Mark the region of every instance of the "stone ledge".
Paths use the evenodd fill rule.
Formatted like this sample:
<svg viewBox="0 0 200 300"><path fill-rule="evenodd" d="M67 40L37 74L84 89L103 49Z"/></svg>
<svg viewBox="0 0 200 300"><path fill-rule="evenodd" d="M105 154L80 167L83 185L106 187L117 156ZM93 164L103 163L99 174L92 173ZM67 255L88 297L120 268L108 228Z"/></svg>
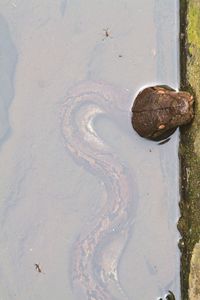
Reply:
<svg viewBox="0 0 200 300"><path fill-rule="evenodd" d="M181 23L180 42L181 46L180 50L181 62L181 89L190 91L195 96L195 117L193 123L189 126L187 126L181 130L181 140L179 152L181 163L181 200L180 204L181 216L178 225L182 238L180 242L180 247L182 255L181 260L181 278L182 300L196 300L200 299L200 248L199 244L200 238L200 104L200 19L200 0L180 0Z"/></svg>

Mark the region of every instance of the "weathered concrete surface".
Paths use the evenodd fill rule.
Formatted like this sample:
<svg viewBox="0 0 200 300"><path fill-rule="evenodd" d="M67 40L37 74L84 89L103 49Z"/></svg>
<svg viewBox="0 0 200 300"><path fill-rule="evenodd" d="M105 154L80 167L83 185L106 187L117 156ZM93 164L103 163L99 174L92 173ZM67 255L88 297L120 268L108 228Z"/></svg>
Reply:
<svg viewBox="0 0 200 300"><path fill-rule="evenodd" d="M186 127L181 130L180 159L181 159L181 173L182 177L181 184L181 200L180 204L181 212L181 217L178 226L182 236L180 243L180 248L182 253L182 257L181 261L182 265L181 274L182 300L196 300L200 299L200 212L200 0L181 0L181 31L180 35L181 43L181 89L188 90L195 96L195 117L192 125Z"/></svg>
<svg viewBox="0 0 200 300"><path fill-rule="evenodd" d="M199 282L200 274L200 243L197 243L195 246L193 251L191 260L190 265L189 284L189 299L200 299L200 286Z"/></svg>

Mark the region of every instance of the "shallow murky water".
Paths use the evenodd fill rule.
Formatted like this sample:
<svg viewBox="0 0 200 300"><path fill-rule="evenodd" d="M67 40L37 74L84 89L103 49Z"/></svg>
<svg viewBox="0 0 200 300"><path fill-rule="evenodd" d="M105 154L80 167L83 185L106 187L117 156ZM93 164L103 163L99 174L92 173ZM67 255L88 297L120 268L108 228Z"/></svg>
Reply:
<svg viewBox="0 0 200 300"><path fill-rule="evenodd" d="M163 297L170 289L180 300L179 283L179 254L177 243L179 236L176 227L178 216L178 132L173 135L168 143L162 145L141 139L130 127L130 108L137 91L148 84L165 84L178 88L178 0L124 0L120 1L74 0L46 1L5 0L0 3L0 88L0 142L0 192L1 196L0 209L0 281L1 299L40 300L52 299L123 300L149 300ZM35 268L38 263L42 272Z"/></svg>

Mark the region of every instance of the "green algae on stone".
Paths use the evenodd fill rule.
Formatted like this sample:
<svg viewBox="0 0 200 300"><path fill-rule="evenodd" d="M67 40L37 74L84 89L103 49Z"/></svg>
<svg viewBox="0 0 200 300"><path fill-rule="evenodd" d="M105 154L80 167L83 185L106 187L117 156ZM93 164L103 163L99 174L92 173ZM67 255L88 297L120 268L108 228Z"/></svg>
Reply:
<svg viewBox="0 0 200 300"><path fill-rule="evenodd" d="M192 255L190 267L189 282L189 299L191 300L195 300L200 299L200 259L200 242L198 243L196 243Z"/></svg>
<svg viewBox="0 0 200 300"><path fill-rule="evenodd" d="M181 140L179 153L181 161L181 201L180 203L181 217L179 221L178 226L182 236L180 243L180 248L182 253L181 262L181 277L182 299L185 300L196 300L200 299L200 278L193 274L198 274L199 266L197 262L200 258L200 251L197 251L200 239L200 104L200 20L200 0L180 0L181 8L181 30L180 39L182 36L180 55L181 53L181 82L182 88L191 92L195 98L195 117L191 126L187 126L181 130ZM184 11L187 7L187 13ZM185 27L183 31L183 23Z"/></svg>
<svg viewBox="0 0 200 300"><path fill-rule="evenodd" d="M194 44L196 48L197 47L200 48L200 32L199 27L200 29L200 2L196 0L197 1L189 1L188 18L189 22L188 23L187 33L188 37L188 41L191 41L191 45ZM191 48L190 50L192 50Z"/></svg>

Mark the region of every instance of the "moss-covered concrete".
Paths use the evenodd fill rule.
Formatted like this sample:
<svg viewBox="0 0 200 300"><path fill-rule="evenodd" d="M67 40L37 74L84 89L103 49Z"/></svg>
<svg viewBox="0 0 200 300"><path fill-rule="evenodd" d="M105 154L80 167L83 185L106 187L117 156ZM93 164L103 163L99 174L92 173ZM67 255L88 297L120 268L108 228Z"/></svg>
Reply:
<svg viewBox="0 0 200 300"><path fill-rule="evenodd" d="M191 260L190 265L189 284L189 299L200 299L200 281L199 283L200 275L200 243L197 243L194 248L193 251Z"/></svg>
<svg viewBox="0 0 200 300"><path fill-rule="evenodd" d="M181 62L181 89L190 91L195 96L195 117L193 123L181 130L180 156L181 162L181 203L180 201L181 217L178 226L182 236L180 243L180 248L182 253L181 264L181 277L182 299L185 300L196 300L200 299L200 253L199 249L200 233L200 0L180 0L181 14L181 30L180 34L181 48L180 52Z"/></svg>

